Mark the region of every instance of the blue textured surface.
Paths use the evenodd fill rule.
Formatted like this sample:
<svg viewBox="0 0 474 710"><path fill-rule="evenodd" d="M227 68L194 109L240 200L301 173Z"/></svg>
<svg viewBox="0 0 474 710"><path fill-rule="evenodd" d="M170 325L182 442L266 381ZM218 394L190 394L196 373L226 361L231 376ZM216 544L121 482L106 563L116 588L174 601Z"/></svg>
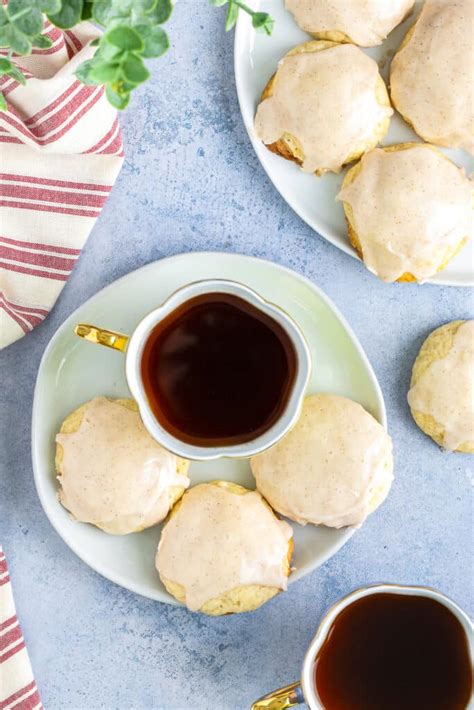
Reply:
<svg viewBox="0 0 474 710"><path fill-rule="evenodd" d="M0 534L10 565L18 611L46 710L151 709L241 710L265 692L295 679L307 644L325 607L358 585L381 580L433 585L448 593L473 615L472 497L473 471L469 456L443 454L412 422L405 400L412 362L425 336L442 322L472 316L472 293L463 289L381 284L359 264L318 237L294 215L271 186L252 151L240 117L233 79L232 37L223 33L223 12L210 9L205 0L179 1L169 27L174 45L165 59L155 61L153 80L138 92L123 120L127 157L115 188L73 274L51 316L36 331L0 354L1 386ZM73 555L49 525L35 493L30 460L30 419L34 383L41 354L54 331L72 310L106 284L134 268L164 256L192 250L220 250L241 252L274 260L304 273L327 292L351 323L371 361L384 391L396 458L396 480L388 500L334 559L254 614L211 620L140 598L99 577Z"/></svg>

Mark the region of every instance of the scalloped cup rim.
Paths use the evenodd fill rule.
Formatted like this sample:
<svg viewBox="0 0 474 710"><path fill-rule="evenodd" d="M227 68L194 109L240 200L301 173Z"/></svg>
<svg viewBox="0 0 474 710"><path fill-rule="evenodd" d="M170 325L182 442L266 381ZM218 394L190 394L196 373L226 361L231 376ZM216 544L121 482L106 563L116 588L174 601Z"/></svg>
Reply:
<svg viewBox="0 0 474 710"><path fill-rule="evenodd" d="M131 335L126 352L126 379L131 392L138 405L142 420L150 435L166 449L183 458L198 461L212 460L224 457L231 458L248 458L262 452L277 443L292 427L298 419L311 372L311 355L305 338L298 324L280 307L266 300L252 289L236 281L225 279L206 279L190 283L176 290L158 307L154 309L141 320ZM283 412L276 422L255 439L239 444L230 445L200 446L187 443L172 435L157 419L150 408L141 376L141 360L144 347L152 330L161 320L187 301L195 297L207 293L225 293L239 297L270 317L282 327L290 339L296 352L297 364L294 381Z"/></svg>

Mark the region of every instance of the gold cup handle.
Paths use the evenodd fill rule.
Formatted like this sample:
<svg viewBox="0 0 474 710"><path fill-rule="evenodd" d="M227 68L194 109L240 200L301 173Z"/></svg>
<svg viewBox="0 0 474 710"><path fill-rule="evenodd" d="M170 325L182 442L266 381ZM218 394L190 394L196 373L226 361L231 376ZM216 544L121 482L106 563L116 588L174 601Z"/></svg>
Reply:
<svg viewBox="0 0 474 710"><path fill-rule="evenodd" d="M282 710L304 703L304 700L299 682L295 682L287 686L274 691L264 696L251 705L251 710Z"/></svg>
<svg viewBox="0 0 474 710"><path fill-rule="evenodd" d="M99 344L125 353L129 339L128 335L100 328L90 324L83 324L81 323L76 326L74 330L75 334L84 339L95 344Z"/></svg>

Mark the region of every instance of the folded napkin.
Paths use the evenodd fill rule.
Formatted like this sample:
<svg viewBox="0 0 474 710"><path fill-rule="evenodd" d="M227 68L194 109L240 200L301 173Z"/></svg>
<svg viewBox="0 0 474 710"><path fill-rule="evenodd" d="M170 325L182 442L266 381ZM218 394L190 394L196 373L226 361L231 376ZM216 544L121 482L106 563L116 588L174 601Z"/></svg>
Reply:
<svg viewBox="0 0 474 710"><path fill-rule="evenodd" d="M0 710L41 710L42 705L34 679L30 662L16 614L7 564L1 545L0 546Z"/></svg>
<svg viewBox="0 0 474 710"><path fill-rule="evenodd" d="M72 31L61 31L46 22L45 32L54 42L49 49L34 49L32 55L13 59L29 78L24 87L6 75L0 79L0 88L8 103L8 111L0 113L0 346L4 347L30 331L44 319L56 301L107 198L123 162L122 139L116 110L107 102L102 86L85 86L78 81L74 73L79 65L94 54L89 42L101 34L91 23L81 23Z"/></svg>

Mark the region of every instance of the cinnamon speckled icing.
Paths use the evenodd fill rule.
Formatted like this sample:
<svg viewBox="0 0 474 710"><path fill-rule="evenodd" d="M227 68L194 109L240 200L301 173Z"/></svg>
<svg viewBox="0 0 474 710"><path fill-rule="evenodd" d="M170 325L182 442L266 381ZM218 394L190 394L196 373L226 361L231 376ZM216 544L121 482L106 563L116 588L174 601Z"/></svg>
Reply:
<svg viewBox="0 0 474 710"><path fill-rule="evenodd" d="M380 45L393 28L401 22L414 5L414 0L285 0L286 7L294 16L296 21L302 29L312 34L331 32L341 32L356 44L366 47Z"/></svg>
<svg viewBox="0 0 474 710"><path fill-rule="evenodd" d="M278 519L255 490L241 495L214 484L203 484L191 488L185 495L163 530L156 557L156 565L161 577L180 584L185 589L186 605L192 610L197 611L208 601L243 585L258 585L286 589L287 577L288 545L293 533L290 525Z"/></svg>
<svg viewBox="0 0 474 710"><path fill-rule="evenodd" d="M418 281L423 281L436 273L446 259L472 231L472 185L463 172L436 149L421 145L390 151L377 149L363 155L360 170L352 182L342 188L337 199L350 206L352 213L352 226L359 239L366 267L385 281L394 281L406 273L414 275Z"/></svg>
<svg viewBox="0 0 474 710"><path fill-rule="evenodd" d="M450 350L446 356L431 363L426 370L411 388L408 394L409 405L415 411L432 416L436 423L442 427L444 432L443 441L444 448L455 451L459 446L468 442L474 442L474 319L461 324L454 336Z"/></svg>
<svg viewBox="0 0 474 710"><path fill-rule="evenodd" d="M338 528L347 525L360 525L365 519L386 497L393 478L392 446L390 438L381 425L359 404L349 399L335 395L321 394L306 398L299 421L285 438L269 450L252 458L251 465L258 490L278 512L304 525L309 522Z"/></svg>
<svg viewBox="0 0 474 710"><path fill-rule="evenodd" d="M355 150L363 144L371 141L381 121L393 113L391 108L378 103L376 93L377 82L380 81L377 64L357 47L350 44L331 46L320 51L304 52L285 57L280 61L271 96L263 100L258 107L255 122L256 133L265 144L277 142L285 132L295 136L301 145L304 156L302 167L303 171L329 170L338 171Z"/></svg>
<svg viewBox="0 0 474 710"><path fill-rule="evenodd" d="M55 440L64 450L58 479L61 487L59 494L61 502L78 520L95 524L111 534L124 534L153 525L164 519L170 508L170 487L179 486L186 488L189 484L189 477L177 473L177 457L164 449L148 434L137 412L103 397L97 397L85 405L80 426L74 433L58 433Z"/></svg>
<svg viewBox="0 0 474 710"><path fill-rule="evenodd" d="M425 140L441 145L464 148L474 154L474 0L426 0L409 42L395 56L392 63L390 80L392 101L403 116L412 123L415 129Z"/></svg>

